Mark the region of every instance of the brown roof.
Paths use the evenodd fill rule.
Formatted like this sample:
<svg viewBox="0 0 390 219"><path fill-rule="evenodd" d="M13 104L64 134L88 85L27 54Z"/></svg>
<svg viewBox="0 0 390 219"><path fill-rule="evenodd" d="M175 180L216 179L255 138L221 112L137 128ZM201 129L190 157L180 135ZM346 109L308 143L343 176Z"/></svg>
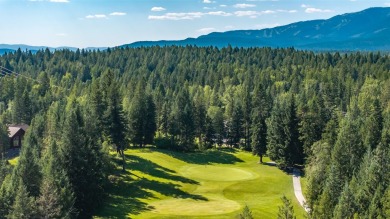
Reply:
<svg viewBox="0 0 390 219"><path fill-rule="evenodd" d="M18 132L23 128L15 127L10 127L8 128L9 132L8 136L11 138Z"/></svg>
<svg viewBox="0 0 390 219"><path fill-rule="evenodd" d="M18 124L14 125L8 125L8 128L9 134L7 135L11 138L22 129L23 131L27 131L27 130L29 126L26 124Z"/></svg>

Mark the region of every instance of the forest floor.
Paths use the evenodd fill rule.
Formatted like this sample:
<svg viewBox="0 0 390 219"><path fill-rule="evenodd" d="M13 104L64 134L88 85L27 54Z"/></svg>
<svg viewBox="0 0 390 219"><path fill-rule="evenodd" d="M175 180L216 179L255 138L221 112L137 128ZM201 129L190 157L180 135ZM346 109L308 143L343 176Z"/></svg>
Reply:
<svg viewBox="0 0 390 219"><path fill-rule="evenodd" d="M94 218L218 218L235 218L247 204L255 218L276 218L278 207L282 203L280 198L284 194L292 201L297 218L304 218L305 212L294 196L292 176L271 165L258 164L258 158L250 153L236 150L213 150L200 153L181 153L150 148L144 149L131 149L125 151L126 159L126 172L121 174L120 159L117 157L118 169L116 174L110 178L114 182L104 205ZM263 162L268 162L269 158L265 158Z"/></svg>

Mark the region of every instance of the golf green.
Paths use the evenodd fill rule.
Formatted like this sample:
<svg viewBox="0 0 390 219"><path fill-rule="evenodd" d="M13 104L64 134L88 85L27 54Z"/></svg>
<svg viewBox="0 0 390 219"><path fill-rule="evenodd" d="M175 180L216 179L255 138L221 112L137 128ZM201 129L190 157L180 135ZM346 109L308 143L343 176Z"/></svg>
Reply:
<svg viewBox="0 0 390 219"><path fill-rule="evenodd" d="M253 173L249 172L241 169L230 167L214 166L208 165L197 165L193 166L185 166L185 167L181 169L180 173L187 177L197 179L209 181L234 181L247 180L255 177L257 176Z"/></svg>

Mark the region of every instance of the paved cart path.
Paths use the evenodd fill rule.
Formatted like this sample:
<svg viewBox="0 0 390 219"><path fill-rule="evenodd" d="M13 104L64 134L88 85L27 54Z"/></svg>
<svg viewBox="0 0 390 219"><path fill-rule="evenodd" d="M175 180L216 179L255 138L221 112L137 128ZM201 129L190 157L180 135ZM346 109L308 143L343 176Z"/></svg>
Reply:
<svg viewBox="0 0 390 219"><path fill-rule="evenodd" d="M293 182L294 192L297 199L300 204L305 210L307 212L311 211L310 210L306 205L306 201L302 193L302 190L300 180L301 171L295 168L293 170Z"/></svg>

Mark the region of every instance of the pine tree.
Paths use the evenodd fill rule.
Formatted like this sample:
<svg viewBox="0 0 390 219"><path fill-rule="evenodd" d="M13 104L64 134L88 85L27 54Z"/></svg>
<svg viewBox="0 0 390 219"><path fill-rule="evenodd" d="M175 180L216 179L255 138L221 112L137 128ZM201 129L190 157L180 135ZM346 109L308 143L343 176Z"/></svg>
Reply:
<svg viewBox="0 0 390 219"><path fill-rule="evenodd" d="M39 88L39 95L41 96L45 96L45 94L49 91L50 87L50 80L49 75L45 72L41 72L38 77L39 85L40 85Z"/></svg>
<svg viewBox="0 0 390 219"><path fill-rule="evenodd" d="M213 137L215 139L215 143L219 146L222 146L225 136L224 123L223 112L221 108L215 106L211 106L208 110L207 114L210 118L213 132L214 132Z"/></svg>
<svg viewBox="0 0 390 219"><path fill-rule="evenodd" d="M334 213L334 218L353 218L353 217L355 213L355 198L348 184L349 183L346 183L340 196L339 201L335 208Z"/></svg>
<svg viewBox="0 0 390 219"><path fill-rule="evenodd" d="M63 159L60 154L58 147L54 139L47 139L48 143L47 147L43 156L42 169L43 178L40 189L40 195L36 201L38 212L38 216L41 218L72 218L78 216L75 207L74 209L75 198L69 179L63 166L59 164L58 159L62 160Z"/></svg>
<svg viewBox="0 0 390 219"><path fill-rule="evenodd" d="M157 129L156 118L156 108L155 104L151 95L147 95L146 98L146 115L144 133L144 145L149 144L153 144Z"/></svg>
<svg viewBox="0 0 390 219"><path fill-rule="evenodd" d="M13 104L12 115L13 117L12 122L15 124L19 124L23 121L22 120L24 117L25 112L23 100L23 96L24 88L25 84L23 80L19 79L18 78L15 82L15 90Z"/></svg>
<svg viewBox="0 0 390 219"><path fill-rule="evenodd" d="M282 204L280 207L279 205L278 217L276 218L281 219L295 219L296 217L294 215L294 210L290 200L284 195L281 197L282 203Z"/></svg>
<svg viewBox="0 0 390 219"><path fill-rule="evenodd" d="M267 146L267 130L266 119L268 116L268 102L266 98L266 94L263 87L263 86L258 85L254 91L253 104L251 119L251 141L252 153L260 157L260 163L262 163L262 157L266 154Z"/></svg>
<svg viewBox="0 0 390 219"><path fill-rule="evenodd" d="M13 187L11 178L10 177L6 177L2 183L1 187L0 188L0 217L1 219L5 219L7 215L8 215L12 208L12 205L14 201L16 195L15 194L15 187Z"/></svg>
<svg viewBox="0 0 390 219"><path fill-rule="evenodd" d="M0 158L1 160L5 158L3 157L5 154L5 153L9 146L7 145L9 145L8 128L3 120L4 119L0 117Z"/></svg>
<svg viewBox="0 0 390 219"><path fill-rule="evenodd" d="M103 116L106 109L106 98L103 97L103 93L102 88L97 79L93 79L92 82L91 86L90 97L88 98L89 102L87 103L87 107L90 107L90 109L87 109L91 115L94 119L97 126L96 129L101 133L104 132L104 120ZM103 136L100 134L100 138L103 139Z"/></svg>
<svg viewBox="0 0 390 219"><path fill-rule="evenodd" d="M244 83L242 90L242 97L241 102L242 108L242 125L244 141L244 147L247 151L252 149L251 144L251 136L252 108L252 97L251 95L249 74L246 74L247 77Z"/></svg>
<svg viewBox="0 0 390 219"><path fill-rule="evenodd" d="M91 133L84 128L85 119L80 111L80 107L74 98L71 97L66 107L65 118L62 133L61 142L59 146L61 164L68 179L75 196L75 203L74 205L78 212L80 217L90 217L93 211L101 203L103 192L102 183L104 176L102 164L102 158L99 154L99 147L96 140Z"/></svg>
<svg viewBox="0 0 390 219"><path fill-rule="evenodd" d="M45 178L42 183L41 191L41 195L39 197L36 201L39 218L47 219L56 218L66 218L61 214L62 208L59 197L59 193L54 184Z"/></svg>
<svg viewBox="0 0 390 219"><path fill-rule="evenodd" d="M340 129L336 143L332 152L332 164L337 165L343 176L343 181L347 179L351 179L353 173L359 168L359 164L365 152L362 146L361 136L359 134L359 128L361 124L361 119L359 116L359 112L356 106L356 103L353 99L349 108L348 113L340 125Z"/></svg>
<svg viewBox="0 0 390 219"><path fill-rule="evenodd" d="M31 123L32 115L32 103L28 93L27 89L25 89L22 96L23 108L23 112L24 110L21 120L22 123L29 124Z"/></svg>
<svg viewBox="0 0 390 219"><path fill-rule="evenodd" d="M373 149L377 146L380 140L383 122L382 111L379 100L380 90L379 81L372 79L369 76L365 81L364 85L362 86L361 90L357 99L357 105L359 109L359 116L361 117L362 123L361 136L363 144L367 150L369 148Z"/></svg>
<svg viewBox="0 0 390 219"><path fill-rule="evenodd" d="M204 137L203 141L204 147L203 149L207 149L212 148L215 142L214 136L215 134L214 128L212 123L212 119L207 115L206 114L205 131Z"/></svg>
<svg viewBox="0 0 390 219"><path fill-rule="evenodd" d="M125 172L125 161L124 150L127 145L126 133L127 129L127 123L124 116L123 109L121 102L121 96L118 90L117 84L111 79L113 76L111 72L109 72L102 78L103 88L103 97L107 105L103 115L104 133L110 143L116 146L117 151L122 157L122 168Z"/></svg>
<svg viewBox="0 0 390 219"><path fill-rule="evenodd" d="M321 104L320 98L314 95L309 101L303 100L308 102L303 102L304 106L300 107L300 118L299 129L300 135L299 139L303 142L303 148L305 155L310 155L311 149L310 149L313 143L321 139L321 135L323 131L325 124L324 124L326 119L323 114L324 108Z"/></svg>
<svg viewBox="0 0 390 219"><path fill-rule="evenodd" d="M307 194L306 198L308 202L310 208L313 209L313 207L318 200L318 198L321 194L323 190L327 176L327 171L330 165L331 159L330 161L331 146L326 142L319 141L319 142L314 143L310 150L312 150L310 154L313 154L309 158L308 163L306 166L305 170L307 177Z"/></svg>
<svg viewBox="0 0 390 219"><path fill-rule="evenodd" d="M171 134L177 138L177 144L179 145L181 150L187 151L193 149L193 143L195 135L194 127L193 114L193 106L188 93L188 88L184 87L184 88L180 90L176 98L176 101L171 114L174 121L174 126L171 132Z"/></svg>
<svg viewBox="0 0 390 219"><path fill-rule="evenodd" d="M129 126L129 130L131 134L131 141L134 145L138 145L139 147L143 147L144 141L144 134L147 109L146 108L145 88L146 84L145 83L142 79L137 85L135 93L133 98L131 102L131 106L128 115Z"/></svg>
<svg viewBox="0 0 390 219"><path fill-rule="evenodd" d="M296 115L294 99L293 95L284 94L276 99L273 109L270 116L267 121L267 141L268 153L271 159L276 161L281 168L295 164L299 164L303 162L303 154L302 147L301 143L299 139L298 126L299 121Z"/></svg>
<svg viewBox="0 0 390 219"><path fill-rule="evenodd" d="M389 218L390 216L390 186L388 186L385 193L382 198L382 199L381 203L382 201L383 211L382 209L383 218Z"/></svg>
<svg viewBox="0 0 390 219"><path fill-rule="evenodd" d="M28 192L26 187L23 184L23 182L20 182L16 194L15 200L9 215L8 214L7 218L14 219L25 219L36 218L35 214L36 216L35 202L34 198L30 196Z"/></svg>
<svg viewBox="0 0 390 219"><path fill-rule="evenodd" d="M254 218L252 212L249 208L248 205L245 205L244 209L243 209L242 213L239 214L239 218L242 219L252 219Z"/></svg>
<svg viewBox="0 0 390 219"><path fill-rule="evenodd" d="M265 120L259 113L254 112L253 114L252 121L251 133L252 133L251 139L252 153L260 157L260 163L263 163L262 157L266 154L267 146L266 148L267 142L267 129L266 125Z"/></svg>
<svg viewBox="0 0 390 219"><path fill-rule="evenodd" d="M7 175L11 172L11 168L10 168L6 159L1 159L0 162L0 188Z"/></svg>
<svg viewBox="0 0 390 219"><path fill-rule="evenodd" d="M154 102L152 96L148 94L145 94L145 83L142 79L138 84L133 98L131 104L128 114L129 128L131 135L131 140L133 144L137 144L141 147L143 147L147 144L153 143L154 137L157 129L156 122L156 111Z"/></svg>
<svg viewBox="0 0 390 219"><path fill-rule="evenodd" d="M320 197L319 196L318 204L314 205L312 212L313 218L333 218L333 214L334 208L338 202L338 198L342 191L344 182L341 175L344 174L340 171L339 166L332 164L330 167L323 191Z"/></svg>
<svg viewBox="0 0 390 219"><path fill-rule="evenodd" d="M33 143L32 139L30 132L25 137L24 144L21 150L20 154L19 159L13 171L12 176L12 183L15 188L20 186L24 188L21 189L26 189L27 193L31 196L36 197L39 195L39 191L40 185L42 179L41 168L39 162L40 154L38 150L38 146ZM31 129L35 129L32 126ZM22 185L18 184L22 183Z"/></svg>
<svg viewBox="0 0 390 219"><path fill-rule="evenodd" d="M203 137L205 133L206 127L206 109L204 101L204 98L198 94L198 96L194 97L194 104L193 111L195 132L195 136L198 138L200 147L204 144L203 139L204 141Z"/></svg>

